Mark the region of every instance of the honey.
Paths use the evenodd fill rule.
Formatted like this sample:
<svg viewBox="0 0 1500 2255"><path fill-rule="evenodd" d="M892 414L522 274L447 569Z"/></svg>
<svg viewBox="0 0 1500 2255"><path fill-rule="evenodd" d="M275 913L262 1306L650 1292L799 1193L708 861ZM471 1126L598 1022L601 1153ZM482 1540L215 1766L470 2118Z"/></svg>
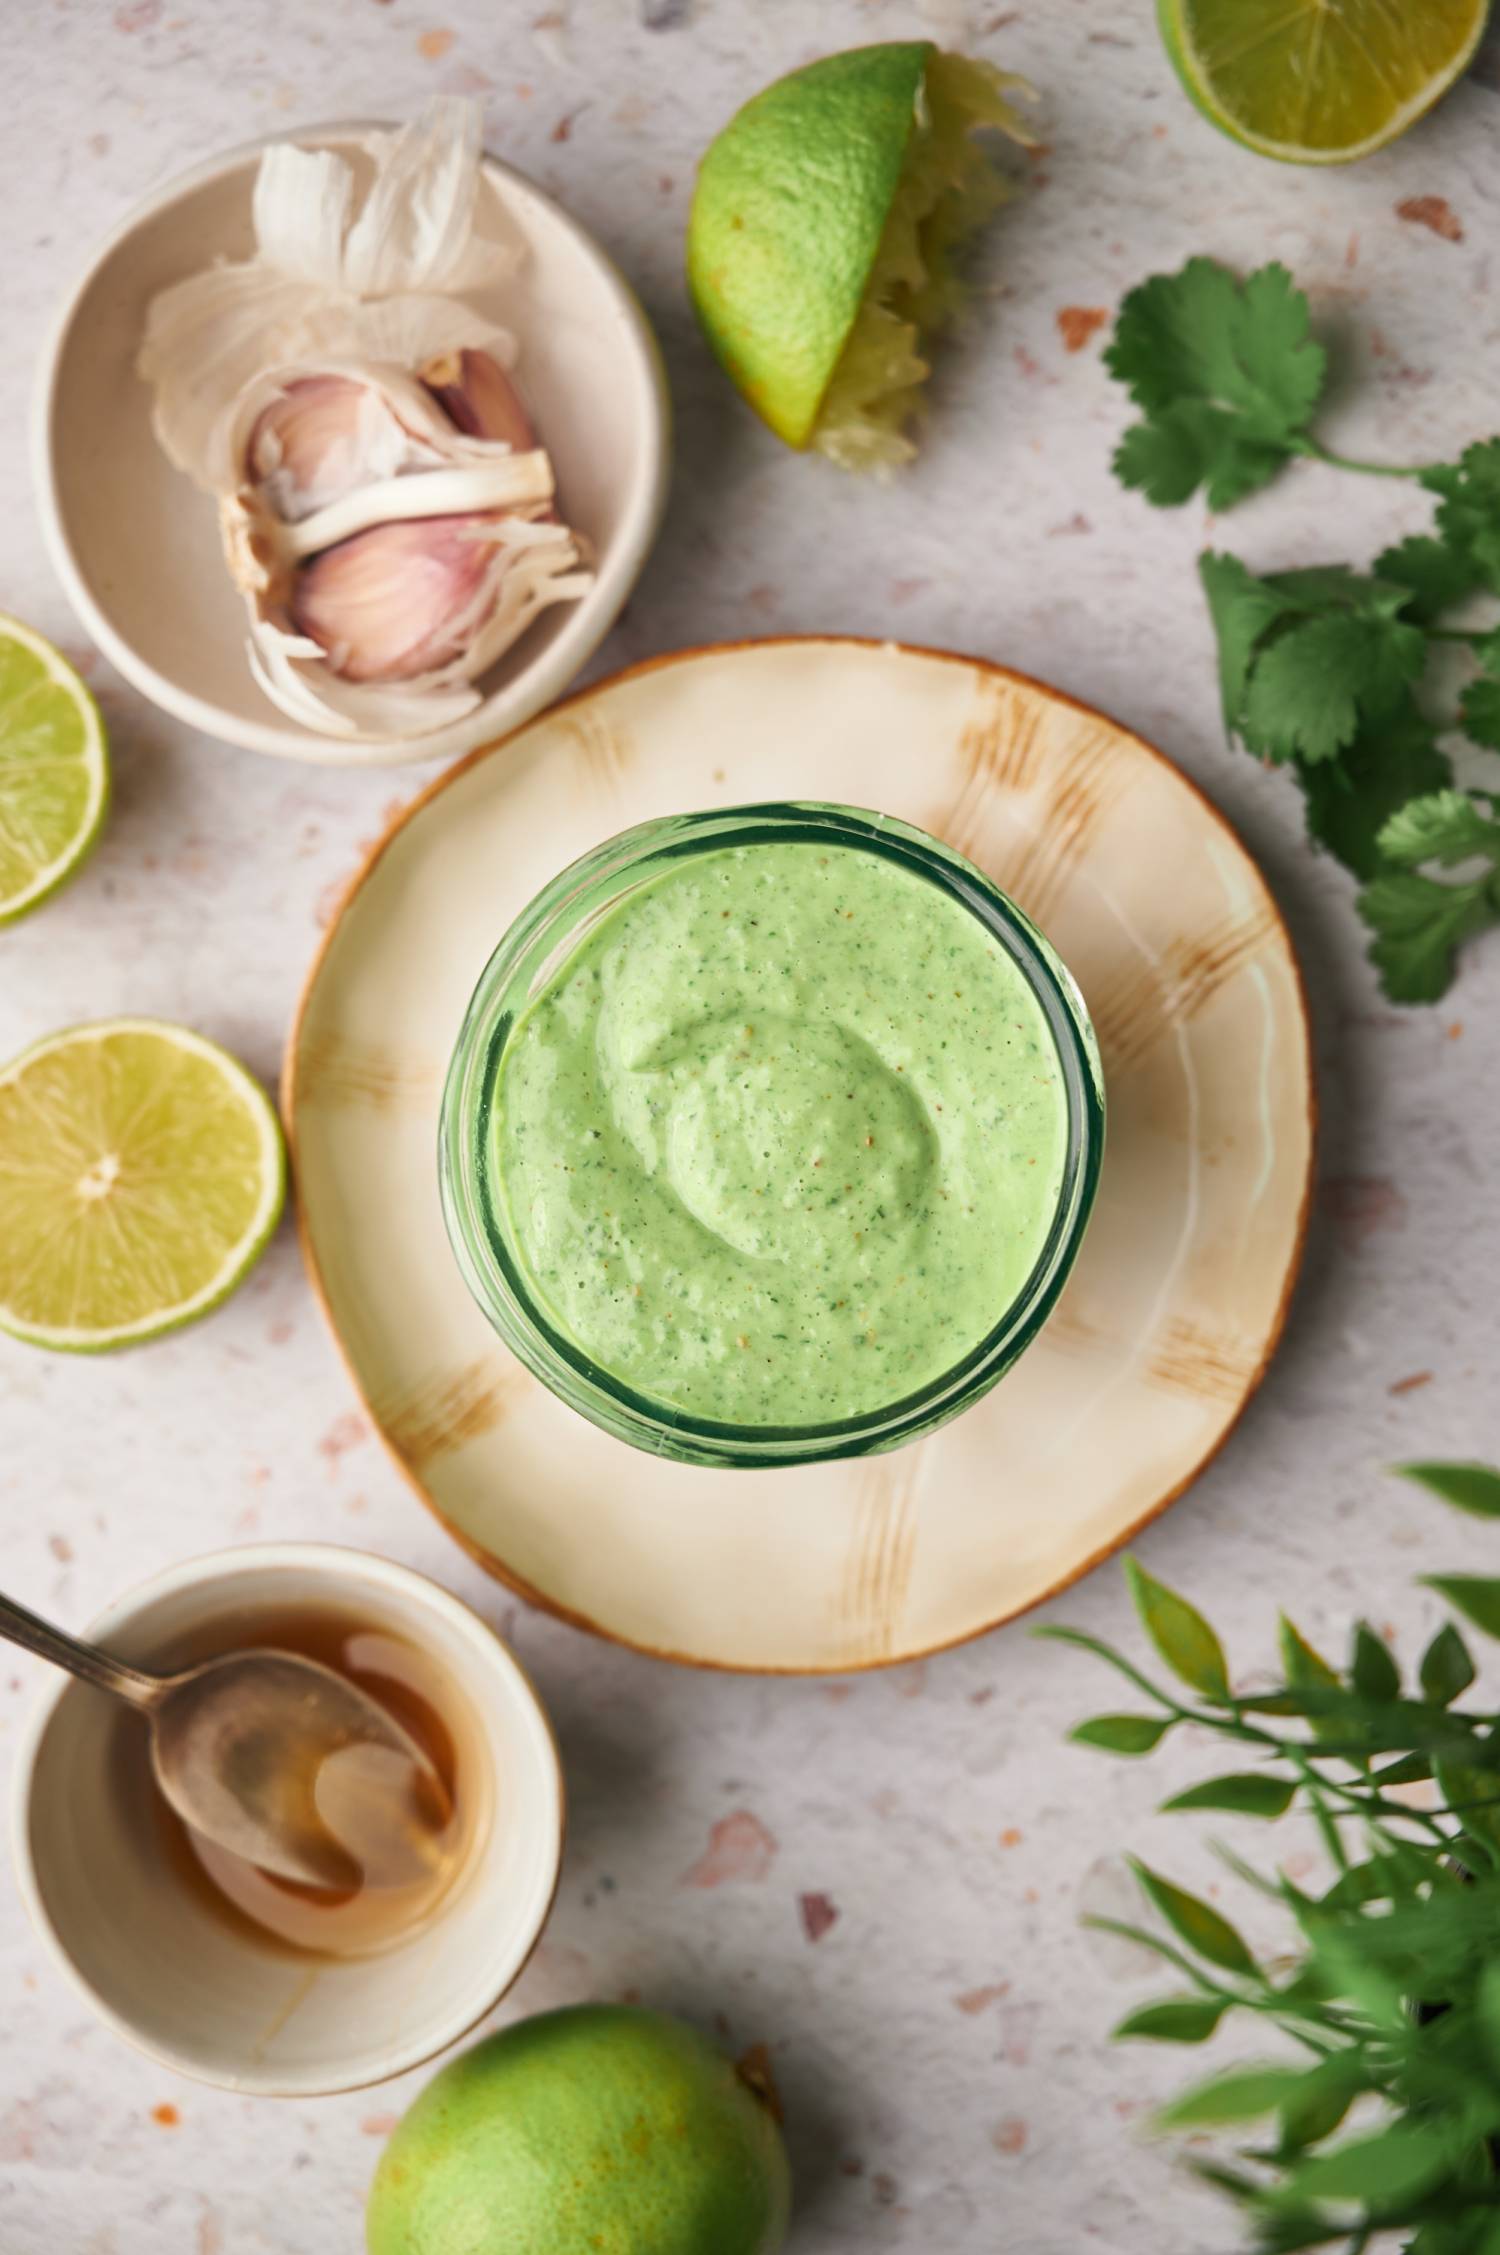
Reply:
<svg viewBox="0 0 1500 2255"><path fill-rule="evenodd" d="M279 1650L312 1659L338 1672L381 1704L431 1762L436 1781L423 1793L419 1810L391 1800L389 1843L371 1830L373 1799L362 1815L370 1851L346 1889L304 1886L268 1873L193 1831L171 1810L154 1784L145 1734L134 1728L121 1741L122 1784L129 1795L147 1796L167 1868L202 1905L243 1931L248 1924L259 1944L331 1959L369 1955L405 1940L434 1916L462 1874L489 1826L490 1782L480 1757L478 1725L457 1687L433 1656L387 1625L347 1609L303 1604L289 1607L243 1606L152 1652L151 1667L166 1673L230 1651Z"/></svg>

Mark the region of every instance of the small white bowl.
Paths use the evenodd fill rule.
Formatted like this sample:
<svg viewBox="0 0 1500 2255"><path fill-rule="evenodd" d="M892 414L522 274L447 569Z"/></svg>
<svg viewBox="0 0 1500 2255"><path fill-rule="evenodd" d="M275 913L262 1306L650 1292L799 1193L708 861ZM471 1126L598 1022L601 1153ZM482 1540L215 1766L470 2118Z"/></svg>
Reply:
<svg viewBox="0 0 1500 2255"><path fill-rule="evenodd" d="M107 1608L86 1633L128 1660L147 1665L168 1640L222 1621L227 1649L245 1607L333 1604L386 1627L427 1651L451 1678L478 1731L471 1761L493 1779L493 1820L429 1923L378 1956L336 1960L293 1953L216 1912L164 1854L161 1826L121 1788L120 1735L142 1726L110 1697L61 1674L31 1721L19 1753L14 1804L15 1873L27 1908L62 1969L116 2033L174 2070L241 2093L302 2097L358 2088L410 2070L456 2041L485 2015L516 1979L543 1927L555 1893L563 1834L563 1784L549 1724L528 1679L495 1635L469 1608L421 1575L374 1556L328 1545L255 1545L179 1564Z"/></svg>
<svg viewBox="0 0 1500 2255"><path fill-rule="evenodd" d="M48 552L88 633L123 676L160 707L204 732L264 753L330 765L390 765L462 754L521 725L565 689L607 634L637 580L661 518L668 478L670 403L656 340L634 295L594 240L553 200L512 168L487 157L485 169L526 252L518 273L473 301L516 335L521 349L517 373L554 460L564 512L593 548L595 583L578 603L551 605L498 664L482 704L460 722L394 743L351 742L309 729L281 713L256 684L247 665L245 608L222 563L214 504L165 458L151 429L151 389L134 371L149 302L159 290L214 263L252 254L251 196L263 140L186 172L130 214L104 245L66 303L41 361L32 441L35 488ZM375 127L343 123L295 132L303 146L350 148Z"/></svg>

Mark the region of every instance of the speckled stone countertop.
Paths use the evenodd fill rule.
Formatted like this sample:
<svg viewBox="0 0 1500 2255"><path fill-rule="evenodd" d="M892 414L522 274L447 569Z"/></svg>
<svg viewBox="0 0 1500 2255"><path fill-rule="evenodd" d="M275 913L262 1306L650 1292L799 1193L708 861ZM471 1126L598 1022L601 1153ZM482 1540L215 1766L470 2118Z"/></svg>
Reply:
<svg viewBox="0 0 1500 2255"><path fill-rule="evenodd" d="M597 670L688 642L817 627L937 642L1009 661L1121 716L1200 779L1256 851L1290 918L1311 985L1326 1119L1317 1218L1291 1329L1269 1381L1224 1456L1139 1546L1149 1566L1202 1600L1245 1671L1269 1659L1277 1602L1335 1641L1356 1607L1413 1639L1431 1608L1410 1586L1422 1567L1485 1567L1485 1537L1381 1474L1395 1455L1496 1453L1500 943L1480 947L1439 1009L1398 1013L1374 989L1340 872L1305 847L1293 787L1222 745L1208 629L1191 575L1205 514L1156 515L1112 485L1107 457L1124 416L1092 323L1137 279L1201 249L1247 265L1276 254L1307 284L1340 356L1331 442L1397 460L1439 457L1497 426L1500 44L1442 110L1393 151L1345 173L1282 170L1233 149L1186 106L1141 1L1035 0L1015 7L733 0L237 0L37 0L11 17L1 170L6 348L0 375L0 599L90 663L117 745L118 805L101 853L66 898L0 939L0 1055L74 1019L128 1010L191 1020L274 1079L295 993L321 926L359 851L418 776L302 770L221 748L164 719L90 660L42 555L23 465L33 359L58 297L92 244L145 190L228 143L340 115L405 114L433 88L485 95L491 144L566 200L635 281L663 339L679 415L677 480L662 541ZM635 1993L772 2046L800 2178L793 2255L904 2249L912 2255L1194 2255L1234 2243L1233 2219L1141 2137L1137 2120L1182 2062L1107 2046L1107 2027L1151 1982L1077 1925L1080 1907L1124 1902L1126 1847L1217 1885L1197 1828L1147 1812L1204 1761L1188 1743L1142 1770L1063 1747L1068 1723L1111 1698L1087 1661L1007 1630L931 1663L849 1682L736 1681L653 1665L512 1606L413 1503L357 1411L286 1227L247 1289L210 1322L134 1355L91 1363L0 1344L0 1530L7 1588L73 1622L176 1556L263 1536L339 1538L412 1562L466 1595L511 1636L558 1720L574 1817L557 1914L505 2012ZM974 326L943 366L922 464L884 491L784 453L737 405L699 344L680 283L680 243L696 152L750 91L817 50L920 32L963 42L1035 79L1047 149L987 248ZM316 2105L249 2102L175 2080L118 2045L53 1972L7 1884L0 1902L0 2246L6 2255L358 2255L361 2203L380 2142L420 2079ZM1265 567L1370 552L1422 520L1419 495L1304 467L1234 516L1232 546ZM1106 1567L1054 1611L1103 1634L1130 1634L1119 1573ZM37 1683L20 1659L0 1665L0 1767ZM1310 1859L1300 1835L1258 1833L1256 1851Z"/></svg>

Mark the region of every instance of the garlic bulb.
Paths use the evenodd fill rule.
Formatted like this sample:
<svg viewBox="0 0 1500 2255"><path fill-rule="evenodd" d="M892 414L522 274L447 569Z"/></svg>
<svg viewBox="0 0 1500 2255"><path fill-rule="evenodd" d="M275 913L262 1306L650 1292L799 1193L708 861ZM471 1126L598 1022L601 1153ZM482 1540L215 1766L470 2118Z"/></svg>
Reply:
<svg viewBox="0 0 1500 2255"><path fill-rule="evenodd" d="M512 337L457 294L510 272L518 254L499 235L502 216L481 171L477 106L439 99L414 126L368 139L375 177L357 210L353 169L337 153L276 146L263 156L254 198L257 256L178 282L152 301L138 368L155 389L154 428L167 455L218 501L226 562L250 612L249 665L267 695L300 722L332 735L389 738L426 733L476 708L476 682L548 604L576 598L591 584L578 538L557 517L552 467L509 371L516 354Z"/></svg>

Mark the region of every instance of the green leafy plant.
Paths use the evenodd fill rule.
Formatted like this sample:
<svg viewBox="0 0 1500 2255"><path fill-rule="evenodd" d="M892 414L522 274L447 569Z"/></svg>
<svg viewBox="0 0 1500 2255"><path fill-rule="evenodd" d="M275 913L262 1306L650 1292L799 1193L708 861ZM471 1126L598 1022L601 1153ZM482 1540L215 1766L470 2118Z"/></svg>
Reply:
<svg viewBox="0 0 1500 2255"><path fill-rule="evenodd" d="M1199 570L1218 639L1224 728L1254 754L1293 770L1304 793L1309 832L1362 882L1357 906L1373 935L1371 954L1388 995L1403 1003L1436 1000L1451 982L1457 948L1500 918L1500 795L1455 788L1452 764L1419 697L1434 646L1464 644L1478 664L1453 720L1479 748L1500 752L1500 628L1444 623L1476 597L1500 595L1500 437L1473 444L1457 463L1402 467L1355 461L1328 450L1310 429L1325 387L1328 356L1312 334L1308 301L1282 266L1266 265L1242 282L1212 259L1193 258L1176 274L1153 277L1125 297L1105 362L1143 412L1114 455L1116 475L1159 507L1179 506L1201 490L1213 510L1229 509L1296 460L1415 482L1434 496L1434 529L1386 549L1367 572L1342 564L1257 576L1231 554L1204 553ZM1470 865L1456 882L1436 873Z"/></svg>
<svg viewBox="0 0 1500 2255"><path fill-rule="evenodd" d="M1091 1923L1145 1945L1180 1975L1180 1991L1130 2013L1116 2036L1197 2046L1233 2015L1250 2016L1280 2036L1279 2058L1233 2068L1193 2087L1162 2112L1162 2126L1192 2132L1239 2129L1254 2139L1225 2159L1194 2159L1193 2167L1240 2203L1261 2255L1313 2248L1405 2248L1413 2255L1500 2255L1500 1713L1466 1702L1478 1673L1460 1628L1450 1621L1435 1633L1408 1684L1383 1637L1360 1622L1346 1664L1336 1668L1284 1617L1280 1633L1281 1680L1262 1692L1236 1693L1220 1639L1193 1606L1128 1559L1126 1570L1147 1637L1177 1684L1160 1683L1107 1643L1064 1627L1037 1633L1094 1654L1128 1680L1146 1710L1096 1716L1073 1731L1078 1743L1120 1756L1142 1757L1186 1725L1229 1742L1236 1766L1175 1795L1164 1807L1274 1819L1295 1808L1311 1812L1328 1854L1329 1876L1317 1893L1225 1855L1237 1877L1281 1906L1293 1945L1284 1957L1261 1958L1217 1909L1138 1861L1133 1868L1158 1929L1098 1918ZM1401 1469L1449 1504L1480 1518L1500 1519L1500 1473L1482 1465L1427 1463ZM1457 1613L1489 1636L1500 1637L1500 1579L1448 1574L1427 1579Z"/></svg>

